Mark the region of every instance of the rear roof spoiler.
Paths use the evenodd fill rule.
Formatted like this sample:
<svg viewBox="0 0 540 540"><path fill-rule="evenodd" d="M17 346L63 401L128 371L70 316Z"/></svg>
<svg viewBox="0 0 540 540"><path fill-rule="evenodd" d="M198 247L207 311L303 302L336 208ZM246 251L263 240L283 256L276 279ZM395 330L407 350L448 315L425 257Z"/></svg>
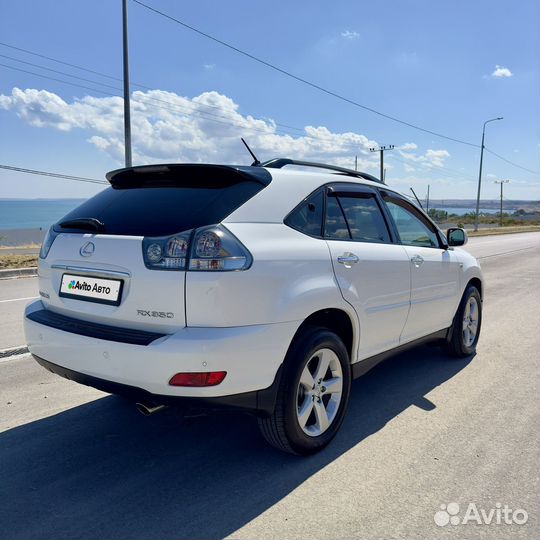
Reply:
<svg viewBox="0 0 540 540"><path fill-rule="evenodd" d="M270 183L272 178L270 173L261 167L235 166L204 164L161 164L157 165L146 165L119 169L108 172L106 177L112 187L118 188L141 187L182 186L187 184L198 185L218 185L234 184L247 181L254 181L266 186Z"/></svg>

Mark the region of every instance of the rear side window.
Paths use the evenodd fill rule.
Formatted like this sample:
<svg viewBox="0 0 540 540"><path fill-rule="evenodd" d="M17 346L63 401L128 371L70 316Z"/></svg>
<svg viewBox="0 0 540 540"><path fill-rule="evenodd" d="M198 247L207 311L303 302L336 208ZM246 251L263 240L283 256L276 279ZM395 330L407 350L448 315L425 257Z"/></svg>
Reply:
<svg viewBox="0 0 540 540"><path fill-rule="evenodd" d="M307 235L320 237L322 233L322 223L324 199L324 195L322 190L309 197L289 215L285 221L285 224Z"/></svg>
<svg viewBox="0 0 540 540"><path fill-rule="evenodd" d="M180 186L140 187L107 188L78 207L58 222L84 218L94 218L104 223L104 234L142 236L164 236L195 228L220 222L266 186L258 182L246 180L233 183L207 182L201 181L184 183ZM71 229L60 228L57 223L54 230L67 232Z"/></svg>
<svg viewBox="0 0 540 540"><path fill-rule="evenodd" d="M377 243L391 243L390 235L379 205L374 196L353 196L341 195L339 196L329 196L327 200L327 211L325 227L325 239L348 240Z"/></svg>
<svg viewBox="0 0 540 540"><path fill-rule="evenodd" d="M375 197L345 197L341 196L339 200L343 209L349 228L351 234L352 240L364 242L385 243L390 242L390 236L385 221Z"/></svg>
<svg viewBox="0 0 540 540"><path fill-rule="evenodd" d="M350 240L351 236L340 205L338 201L337 197L327 197L326 217L325 224L325 232L324 237L328 239L343 240Z"/></svg>

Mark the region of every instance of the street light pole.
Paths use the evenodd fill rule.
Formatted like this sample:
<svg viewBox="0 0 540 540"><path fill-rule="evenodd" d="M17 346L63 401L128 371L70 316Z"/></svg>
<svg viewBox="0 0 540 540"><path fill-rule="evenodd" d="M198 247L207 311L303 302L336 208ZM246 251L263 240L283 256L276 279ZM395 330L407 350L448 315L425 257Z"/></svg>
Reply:
<svg viewBox="0 0 540 540"><path fill-rule="evenodd" d="M124 107L124 128L125 150L125 167L132 167L131 133L130 100L129 66L128 55L128 41L127 0L122 0L123 35L123 85Z"/></svg>
<svg viewBox="0 0 540 540"><path fill-rule="evenodd" d="M504 226L503 225L503 184L511 182L508 180L503 180L499 181L494 181L495 184L500 184L500 227Z"/></svg>
<svg viewBox="0 0 540 540"><path fill-rule="evenodd" d="M479 217L479 210L480 200L481 186L482 170L483 160L485 133L486 124L493 121L502 120L504 117L497 117L484 122L482 134L481 149L478 184L475 219L474 231L478 231Z"/></svg>

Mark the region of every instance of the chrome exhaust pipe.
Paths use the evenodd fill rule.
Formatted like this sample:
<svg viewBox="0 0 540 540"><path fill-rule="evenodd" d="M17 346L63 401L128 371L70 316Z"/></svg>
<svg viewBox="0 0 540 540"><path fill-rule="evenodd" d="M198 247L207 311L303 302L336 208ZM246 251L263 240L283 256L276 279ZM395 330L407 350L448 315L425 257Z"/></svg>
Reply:
<svg viewBox="0 0 540 540"><path fill-rule="evenodd" d="M166 406L164 405L158 405L151 403L136 403L136 409L142 414L146 416L149 416L162 410L166 408Z"/></svg>

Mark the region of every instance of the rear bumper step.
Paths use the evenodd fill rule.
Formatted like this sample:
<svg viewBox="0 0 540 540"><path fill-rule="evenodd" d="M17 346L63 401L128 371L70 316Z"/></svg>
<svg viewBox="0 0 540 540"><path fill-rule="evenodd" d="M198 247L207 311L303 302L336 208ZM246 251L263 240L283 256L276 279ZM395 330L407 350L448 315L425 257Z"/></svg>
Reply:
<svg viewBox="0 0 540 540"><path fill-rule="evenodd" d="M32 312L25 315L28 319L46 326L71 333L104 340L146 346L158 339L165 336L167 334L115 327L81 320L72 318L44 309Z"/></svg>

